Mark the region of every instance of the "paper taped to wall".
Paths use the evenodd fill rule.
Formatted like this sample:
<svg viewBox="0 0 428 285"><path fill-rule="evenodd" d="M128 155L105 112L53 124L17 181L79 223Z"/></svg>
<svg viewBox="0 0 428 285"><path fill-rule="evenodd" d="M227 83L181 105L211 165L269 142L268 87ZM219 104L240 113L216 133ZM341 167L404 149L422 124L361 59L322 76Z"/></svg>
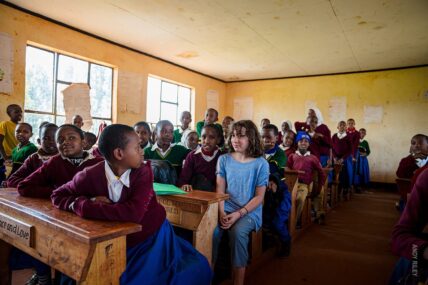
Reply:
<svg viewBox="0 0 428 285"><path fill-rule="evenodd" d="M217 90L208 90L206 94L207 105L207 109L210 108L212 108L218 111L219 109L219 94Z"/></svg>
<svg viewBox="0 0 428 285"><path fill-rule="evenodd" d="M240 98L234 99L234 103L233 116L235 120L241 120L245 119L252 120L253 118L253 98L249 97L242 97Z"/></svg>
<svg viewBox="0 0 428 285"><path fill-rule="evenodd" d="M310 109L316 108L317 106L316 102L315 101L307 100L305 103L305 111L309 110Z"/></svg>
<svg viewBox="0 0 428 285"><path fill-rule="evenodd" d="M0 93L10 95L13 90L13 81L12 77L13 69L13 39L9 34L0 32Z"/></svg>
<svg viewBox="0 0 428 285"><path fill-rule="evenodd" d="M342 120L346 120L346 97L334 97L329 100L329 104L328 108L329 110L329 115L330 121L334 122L338 122Z"/></svg>
<svg viewBox="0 0 428 285"><path fill-rule="evenodd" d="M119 71L118 76L118 95L120 99L118 102L120 112L127 112L137 114L141 114L141 99L143 95L143 83L144 77L140 74L131 72L123 71Z"/></svg>
<svg viewBox="0 0 428 285"><path fill-rule="evenodd" d="M374 123L382 123L383 117L383 107L381 106L364 106L364 122L365 124Z"/></svg>
<svg viewBox="0 0 428 285"><path fill-rule="evenodd" d="M93 124L91 114L90 91L89 85L85 83L73 83L62 91L63 97L64 110L65 110L66 123L72 123L72 116L79 114L83 119L84 124L82 128L85 131L89 131Z"/></svg>

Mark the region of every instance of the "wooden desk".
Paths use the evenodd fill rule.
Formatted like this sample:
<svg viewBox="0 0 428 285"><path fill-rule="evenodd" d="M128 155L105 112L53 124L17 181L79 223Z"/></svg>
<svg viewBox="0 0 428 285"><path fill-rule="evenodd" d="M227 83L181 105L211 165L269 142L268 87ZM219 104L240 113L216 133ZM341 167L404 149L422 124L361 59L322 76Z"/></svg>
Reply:
<svg viewBox="0 0 428 285"><path fill-rule="evenodd" d="M0 239L16 247L76 280L78 284L98 285L111 284L119 284L120 275L124 272L126 265L126 235L140 231L141 225L130 223L125 223L89 220L83 219L70 212L62 211L53 207L50 200L21 197L14 188L0 189Z"/></svg>
<svg viewBox="0 0 428 285"><path fill-rule="evenodd" d="M206 257L211 265L212 259L212 243L214 230L218 223L218 202L228 199L229 195L225 194L218 194L214 192L209 192L195 190L184 195L175 195L157 196L158 201L163 205L166 210L168 220L175 226L190 230L193 232L193 246Z"/></svg>
<svg viewBox="0 0 428 285"><path fill-rule="evenodd" d="M288 187L288 189L291 194L291 207L289 219L289 233L293 240L297 237L296 234L297 210L296 206L297 188L298 175L300 174L304 174L304 172L303 171L293 170L285 170L284 173L285 181Z"/></svg>

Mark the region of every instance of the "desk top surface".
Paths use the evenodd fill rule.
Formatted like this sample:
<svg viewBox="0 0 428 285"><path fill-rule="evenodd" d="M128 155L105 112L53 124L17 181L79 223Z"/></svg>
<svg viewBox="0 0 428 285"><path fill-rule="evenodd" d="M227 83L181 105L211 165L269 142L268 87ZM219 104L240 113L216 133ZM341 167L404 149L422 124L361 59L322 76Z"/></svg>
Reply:
<svg viewBox="0 0 428 285"><path fill-rule="evenodd" d="M24 197L19 195L15 188L2 188L0 191L0 212L18 219L24 215L27 223L43 223L56 230L63 232L69 236L77 239L85 243L91 244L129 234L137 232L141 230L141 225L133 223L114 222L106 221L82 219L73 213L56 209L49 199L43 199ZM15 216L11 214L19 214L19 216Z"/></svg>
<svg viewBox="0 0 428 285"><path fill-rule="evenodd" d="M159 198L165 197L167 199L181 202L185 202L197 204L210 204L218 202L223 200L227 200L230 196L227 194L219 194L215 192L210 192L197 190L193 190L193 191L186 193L188 194L178 195L171 195L159 196Z"/></svg>

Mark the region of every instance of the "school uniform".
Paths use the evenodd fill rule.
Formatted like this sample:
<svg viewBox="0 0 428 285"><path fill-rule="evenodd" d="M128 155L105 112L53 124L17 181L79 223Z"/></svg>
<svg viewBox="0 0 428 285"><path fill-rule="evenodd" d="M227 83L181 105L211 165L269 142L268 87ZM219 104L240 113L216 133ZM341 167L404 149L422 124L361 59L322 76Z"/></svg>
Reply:
<svg viewBox="0 0 428 285"><path fill-rule="evenodd" d="M269 181L273 181L277 186L277 189L275 193L271 190L268 189L265 194L263 208L263 227L266 229L272 229L276 232L283 243L292 241L287 225L288 220L291 207L291 195L288 190L288 188L283 179L284 177L284 170L287 159L284 152L277 144L273 149L265 152L265 157L269 164L269 169L270 173L269 177Z"/></svg>
<svg viewBox="0 0 428 285"><path fill-rule="evenodd" d="M327 161L329 160L332 141L331 140L331 133L328 127L324 124L319 125L315 128L314 132L310 132L310 127L307 123L301 122L296 122L295 125L297 131L304 131L309 134L311 138L311 142L308 150L320 160L322 166L325 167L327 166ZM323 135L322 137L318 137L314 138L314 133L319 133Z"/></svg>
<svg viewBox="0 0 428 285"><path fill-rule="evenodd" d="M42 149L39 149L37 152L32 154L27 158L19 169L11 175L9 177L6 182L7 183L7 187L16 188L20 182L29 176L40 167L49 160L52 156L53 155L46 155L42 153Z"/></svg>
<svg viewBox="0 0 428 285"><path fill-rule="evenodd" d="M365 140L360 140L360 143L358 149L358 154L356 166L356 171L354 179L354 183L357 185L368 185L370 181L370 173L368 159L367 157L370 155L370 148L368 142Z"/></svg>
<svg viewBox="0 0 428 285"><path fill-rule="evenodd" d="M186 129L181 129L183 128L179 127L175 130L174 129L173 136L173 143L180 143L181 141L182 136L184 132L184 131L189 130L191 130L190 127Z"/></svg>
<svg viewBox="0 0 428 285"><path fill-rule="evenodd" d="M199 137L201 137L202 130L205 125L205 121L201 121L196 124L196 131ZM219 134L223 134L223 129L221 125L217 123L214 123L214 126L218 129L219 133Z"/></svg>
<svg viewBox="0 0 428 285"><path fill-rule="evenodd" d="M74 164L74 160L63 156L60 153L54 156L29 176L19 183L17 187L20 195L29 197L42 198L49 198L53 190L58 187L71 180L75 174L87 167L94 165L103 160L101 157L95 157L84 151L84 156L78 164Z"/></svg>
<svg viewBox="0 0 428 285"><path fill-rule="evenodd" d="M21 147L17 146L12 150L12 160L13 164L11 174L12 174L18 170L23 164L27 157L28 157L39 150L38 149L33 143L29 143Z"/></svg>
<svg viewBox="0 0 428 285"><path fill-rule="evenodd" d="M95 166L87 168L75 176L71 181L55 190L51 196L54 207L64 210L71 211L83 218L125 222L134 222L142 225L142 231L127 235L127 263L125 271L120 278L120 283L129 285L146 284L210 284L212 274L207 260L188 243L175 235L171 226L166 219L165 209L158 203L153 187L153 175L149 162L144 163L137 169L129 169L119 177L115 176L107 162L99 162ZM99 203L91 201L91 198L98 196L108 197L112 202L112 204Z"/></svg>
<svg viewBox="0 0 428 285"><path fill-rule="evenodd" d="M339 176L340 184L342 188L348 189L352 185L353 171L352 151L353 151L352 147L352 143L351 139L346 132L342 133L343 134L338 133L334 134L332 138L332 147L333 157L337 159L343 159L343 165L342 170Z"/></svg>
<svg viewBox="0 0 428 285"><path fill-rule="evenodd" d="M414 174L415 171L426 164L427 164L428 158L424 160L420 159L415 159L413 155L411 154L406 157L402 159L401 160L397 169L396 174L398 178L402 178L411 179Z"/></svg>
<svg viewBox="0 0 428 285"><path fill-rule="evenodd" d="M183 146L175 144L170 144L169 148L165 152L160 148L156 142L153 146L144 150L144 155L145 159L164 160L168 161L172 165L176 171L178 177L180 174L182 168L183 162L190 151Z"/></svg>
<svg viewBox="0 0 428 285"><path fill-rule="evenodd" d="M187 156L184 163L183 168L180 174L177 184L180 187L186 184L192 185L193 188L199 190L211 191L215 191L216 179L216 167L219 156L224 153L217 148L211 155L207 155L202 152L202 148L198 147L197 149L190 152Z"/></svg>
<svg viewBox="0 0 428 285"><path fill-rule="evenodd" d="M347 134L350 139L352 147L352 155L355 159L356 157L358 148L360 140L360 136L359 131L355 129L356 128L350 129L348 128L346 131Z"/></svg>
<svg viewBox="0 0 428 285"><path fill-rule="evenodd" d="M314 171L318 172L318 189L314 188L312 189L313 203L315 209L318 215L323 214L322 206L323 198L321 192L320 194L321 188L324 184L326 177L322 169L319 159L308 151L304 154L302 154L297 150L293 155L292 153L288 159L287 166L291 169L304 171L304 173L298 175L298 187L296 200L297 204L297 216L299 217L301 214L303 209L304 203L309 191L309 186L313 181L313 173Z"/></svg>
<svg viewBox="0 0 428 285"><path fill-rule="evenodd" d="M11 121L4 121L0 122L0 135L3 135L3 142L2 144L4 149L7 156L11 156L12 154L12 150L18 145L18 141L15 136L15 131L17 123L15 123ZM0 185L6 178L6 168L4 164L4 158L0 157Z"/></svg>

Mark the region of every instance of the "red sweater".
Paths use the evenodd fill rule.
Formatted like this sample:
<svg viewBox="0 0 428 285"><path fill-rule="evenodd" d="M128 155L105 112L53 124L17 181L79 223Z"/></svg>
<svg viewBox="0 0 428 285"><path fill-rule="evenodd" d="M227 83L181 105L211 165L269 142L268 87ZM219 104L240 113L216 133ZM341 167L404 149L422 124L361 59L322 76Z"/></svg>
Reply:
<svg viewBox="0 0 428 285"><path fill-rule="evenodd" d="M23 180L39 168L44 163L48 161L46 160L42 160L41 156L38 153L34 153L28 157L24 162L22 166L9 177L6 182L8 187L12 188L16 188L21 181Z"/></svg>
<svg viewBox="0 0 428 285"><path fill-rule="evenodd" d="M347 132L347 135L350 139L352 146L352 152L351 154L354 158L359 145L360 136L359 132L355 129L349 130L351 129L347 129L346 134Z"/></svg>
<svg viewBox="0 0 428 285"><path fill-rule="evenodd" d="M425 234L424 238L422 233L425 226L428 222L428 170L424 170L419 176L411 192L411 195L401 216L400 219L393 229L392 238L392 249L395 254L402 256L408 259L412 259L413 246L422 249L428 245L428 241Z"/></svg>
<svg viewBox="0 0 428 285"><path fill-rule="evenodd" d="M324 184L326 177L322 169L321 163L317 157L311 154L307 156L303 156L293 153L288 158L287 162L287 166L291 169L304 171L304 174L299 174L298 178L299 182L309 185L313 180L313 172L316 171L318 172L319 189L313 189L316 193L320 193L321 188Z"/></svg>
<svg viewBox="0 0 428 285"><path fill-rule="evenodd" d="M332 147L333 157L337 159L347 159L351 154L352 156L352 143L350 138L348 135L345 137L341 139L338 138L337 133L333 135L332 140Z"/></svg>
<svg viewBox="0 0 428 285"><path fill-rule="evenodd" d="M49 198L53 190L66 183L72 179L75 174L87 167L94 165L103 160L102 158L97 157L93 157L86 160L78 166L74 166L71 162L65 159L59 154L57 154L50 159L33 173L18 184L17 188L20 195L25 196L39 198Z"/></svg>
<svg viewBox="0 0 428 285"><path fill-rule="evenodd" d="M411 154L401 160L399 164L399 166L396 172L397 177L402 178L410 179L413 177L414 173L419 167L417 166L415 158L414 158Z"/></svg>
<svg viewBox="0 0 428 285"><path fill-rule="evenodd" d="M323 135L323 137L319 137L315 138L311 137L311 141L309 149L310 152L318 158L322 155L330 155L330 149L332 144L331 137L331 133L329 129L325 124L321 124L315 128L315 132ZM296 131L304 131L309 133L310 129L309 125L303 122L295 122Z"/></svg>
<svg viewBox="0 0 428 285"><path fill-rule="evenodd" d="M69 182L63 185L54 191L51 197L54 206L62 210L72 211L69 206L74 202L74 212L79 216L84 218L124 222L134 222L142 225L142 231L127 236L127 247L130 248L141 242L158 231L167 216L165 210L158 202L153 187L153 174L149 163L143 164L137 169L132 169L130 175L130 187L123 186L121 196L118 202L110 204L90 201L91 197L102 196L109 197L109 194L104 162L100 162L94 166L87 168L79 173Z"/></svg>

